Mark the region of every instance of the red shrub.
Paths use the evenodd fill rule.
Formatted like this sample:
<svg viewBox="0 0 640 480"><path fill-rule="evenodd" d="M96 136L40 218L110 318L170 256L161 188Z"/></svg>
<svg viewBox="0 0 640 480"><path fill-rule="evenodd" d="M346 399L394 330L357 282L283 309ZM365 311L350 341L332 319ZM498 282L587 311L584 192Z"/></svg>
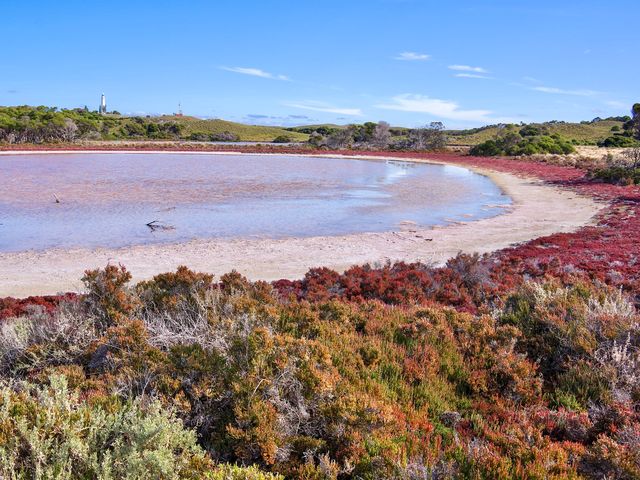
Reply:
<svg viewBox="0 0 640 480"><path fill-rule="evenodd" d="M0 298L0 320L12 317L16 317L24 315L32 308L42 308L47 312L51 313L55 310L61 301L68 301L76 298L78 295L71 293L61 295L41 296L32 296L22 299L17 299L10 297Z"/></svg>

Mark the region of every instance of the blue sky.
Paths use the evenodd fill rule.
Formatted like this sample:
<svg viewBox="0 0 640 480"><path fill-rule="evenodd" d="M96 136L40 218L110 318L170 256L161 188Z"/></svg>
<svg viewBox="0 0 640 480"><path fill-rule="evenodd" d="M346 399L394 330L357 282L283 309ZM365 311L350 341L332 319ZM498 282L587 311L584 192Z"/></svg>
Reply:
<svg viewBox="0 0 640 480"><path fill-rule="evenodd" d="M458 0L454 2L417 0L268 0L152 1L2 0L0 20L0 39L4 47L0 62L0 105L39 104L73 107L86 105L97 109L100 93L106 92L109 108L132 114L172 113L180 101L185 114L261 124L345 123L386 120L395 125L414 126L437 120L452 128L510 121L575 120L626 114L633 102L640 101L640 54L637 37L640 4L637 0L601 1L505 1Z"/></svg>

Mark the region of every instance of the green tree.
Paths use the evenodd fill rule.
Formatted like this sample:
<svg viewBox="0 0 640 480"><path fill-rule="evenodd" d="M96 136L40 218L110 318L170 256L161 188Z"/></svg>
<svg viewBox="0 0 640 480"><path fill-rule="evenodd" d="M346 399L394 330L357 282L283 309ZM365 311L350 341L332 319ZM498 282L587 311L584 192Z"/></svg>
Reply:
<svg viewBox="0 0 640 480"><path fill-rule="evenodd" d="M640 103L635 103L632 108L632 120L631 118L632 126L632 132L635 137L640 140Z"/></svg>

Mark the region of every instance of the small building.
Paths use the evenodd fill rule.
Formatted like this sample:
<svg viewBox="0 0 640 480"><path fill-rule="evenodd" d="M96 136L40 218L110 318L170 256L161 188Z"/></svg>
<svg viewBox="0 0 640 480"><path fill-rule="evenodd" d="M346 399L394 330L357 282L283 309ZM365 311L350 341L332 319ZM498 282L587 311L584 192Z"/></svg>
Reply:
<svg viewBox="0 0 640 480"><path fill-rule="evenodd" d="M101 96L101 99L99 108L98 112L101 114L105 114L107 113L106 98L104 92Z"/></svg>

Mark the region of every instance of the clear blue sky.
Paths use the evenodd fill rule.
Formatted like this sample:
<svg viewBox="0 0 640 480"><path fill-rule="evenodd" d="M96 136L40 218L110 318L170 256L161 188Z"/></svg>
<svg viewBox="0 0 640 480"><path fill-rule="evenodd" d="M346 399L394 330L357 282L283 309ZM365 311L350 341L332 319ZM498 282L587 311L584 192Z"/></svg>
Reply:
<svg viewBox="0 0 640 480"><path fill-rule="evenodd" d="M33 104L98 107L100 93L106 92L109 108L132 114L174 113L180 101L186 114L262 124L343 123L386 120L393 124L413 126L440 119L449 127L473 126L504 121L583 120L594 117L627 114L631 104L640 100L640 53L638 39L640 4L637 0L528 1L326 0L321 1L283 0L149 1L3 0L0 12L0 39L4 47L0 62L0 105Z"/></svg>

